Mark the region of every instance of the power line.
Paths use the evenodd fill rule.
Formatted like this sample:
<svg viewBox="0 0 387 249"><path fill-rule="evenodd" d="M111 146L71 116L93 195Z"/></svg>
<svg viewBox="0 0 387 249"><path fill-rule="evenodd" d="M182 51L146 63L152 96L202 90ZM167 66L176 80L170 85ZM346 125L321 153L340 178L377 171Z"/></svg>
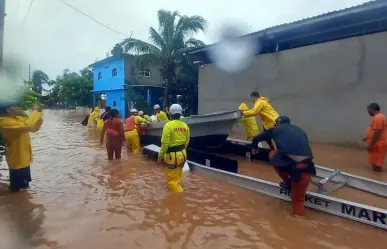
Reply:
<svg viewBox="0 0 387 249"><path fill-rule="evenodd" d="M30 3L28 10L26 14L22 25L24 25L24 24L26 21L31 9L32 5L33 4L35 0L31 0Z"/></svg>
<svg viewBox="0 0 387 249"><path fill-rule="evenodd" d="M85 13L73 6L66 2L62 0L58 0L69 7L74 10L83 15L87 17L98 24L114 32L123 36L128 37L127 35L121 32L116 30L109 26L97 20L93 17Z"/></svg>

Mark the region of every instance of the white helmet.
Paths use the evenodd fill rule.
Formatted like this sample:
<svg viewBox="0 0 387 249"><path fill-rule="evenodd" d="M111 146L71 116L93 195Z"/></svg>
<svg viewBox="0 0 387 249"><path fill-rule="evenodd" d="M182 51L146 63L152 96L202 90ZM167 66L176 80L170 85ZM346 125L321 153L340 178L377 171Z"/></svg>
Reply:
<svg viewBox="0 0 387 249"><path fill-rule="evenodd" d="M145 113L143 111L139 111L138 113L139 115L143 115Z"/></svg>
<svg viewBox="0 0 387 249"><path fill-rule="evenodd" d="M154 104L154 110L159 109L160 109L160 105L156 104L155 106Z"/></svg>
<svg viewBox="0 0 387 249"><path fill-rule="evenodd" d="M139 112L135 109L131 109L130 112L131 113L137 113Z"/></svg>
<svg viewBox="0 0 387 249"><path fill-rule="evenodd" d="M169 111L172 115L177 114L182 114L182 107L178 104L172 104L169 109Z"/></svg>

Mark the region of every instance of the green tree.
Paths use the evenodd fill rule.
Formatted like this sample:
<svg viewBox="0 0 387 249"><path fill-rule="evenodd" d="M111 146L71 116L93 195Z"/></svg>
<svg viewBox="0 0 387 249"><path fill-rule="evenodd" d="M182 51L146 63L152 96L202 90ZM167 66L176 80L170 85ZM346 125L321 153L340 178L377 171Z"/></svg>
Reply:
<svg viewBox="0 0 387 249"><path fill-rule="evenodd" d="M37 93L42 94L43 90L45 90L44 85L52 86L53 82L52 80L51 82L48 76L48 75L41 70L35 70L37 71L33 71L32 76L31 82L29 82L29 86L30 85L32 90Z"/></svg>
<svg viewBox="0 0 387 249"><path fill-rule="evenodd" d="M71 72L67 68L60 77L59 75L56 80L56 84L50 93L54 96L58 93L59 99L64 102L71 105L82 106L92 106L92 92L93 86L92 75L88 69L82 69L79 74L75 72Z"/></svg>
<svg viewBox="0 0 387 249"><path fill-rule="evenodd" d="M164 99L164 106L168 106L169 102L169 86L175 78L176 74L176 69L182 59L184 51L189 48L205 46L203 42L192 37L192 36L201 31L204 31L207 22L203 17L194 15L192 16L180 15L178 11L173 12L165 10L159 10L158 12L159 32L151 26L149 30L149 37L150 43L134 38L127 38L121 43L124 47L126 53L131 53L136 52L139 56L140 60L150 63L160 65L160 71L165 82Z"/></svg>

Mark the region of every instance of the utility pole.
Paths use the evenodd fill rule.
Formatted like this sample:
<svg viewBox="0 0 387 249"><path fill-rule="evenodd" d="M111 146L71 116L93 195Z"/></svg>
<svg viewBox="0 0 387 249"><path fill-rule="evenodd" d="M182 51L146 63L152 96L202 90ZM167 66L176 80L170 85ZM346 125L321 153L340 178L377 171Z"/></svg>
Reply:
<svg viewBox="0 0 387 249"><path fill-rule="evenodd" d="M29 75L28 78L28 82L31 82L31 64L29 64L28 75Z"/></svg>
<svg viewBox="0 0 387 249"><path fill-rule="evenodd" d="M5 0L0 0L0 69L3 65L3 56L4 32L5 15Z"/></svg>

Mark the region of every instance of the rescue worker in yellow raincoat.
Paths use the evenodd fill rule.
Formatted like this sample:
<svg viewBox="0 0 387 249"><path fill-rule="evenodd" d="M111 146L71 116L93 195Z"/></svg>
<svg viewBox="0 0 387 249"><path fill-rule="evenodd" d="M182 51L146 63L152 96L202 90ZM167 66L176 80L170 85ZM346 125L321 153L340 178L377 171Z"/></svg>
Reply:
<svg viewBox="0 0 387 249"><path fill-rule="evenodd" d="M152 121L152 119L147 115L145 115L143 111L139 111L138 115L142 118L146 120L151 123Z"/></svg>
<svg viewBox="0 0 387 249"><path fill-rule="evenodd" d="M154 109L157 119L158 122L163 121L169 121L167 114L165 112L161 111L160 107L157 103L155 106L154 104Z"/></svg>
<svg viewBox="0 0 387 249"><path fill-rule="evenodd" d="M88 121L88 125L86 125L90 128L96 128L97 126L97 121L99 120L100 114L100 109L97 107L95 107L92 113L90 113Z"/></svg>
<svg viewBox="0 0 387 249"><path fill-rule="evenodd" d="M180 119L182 112L182 107L177 104L173 104L170 108L170 112L172 116L172 120L164 125L163 130L161 141L161 148L158 157L158 163L166 165L165 172L168 189L173 192L182 192L183 190L181 183L183 176L183 167L185 162L187 158L187 154L186 150L188 146L190 139L190 130L187 124Z"/></svg>
<svg viewBox="0 0 387 249"><path fill-rule="evenodd" d="M31 180L30 166L33 160L31 145L30 132L35 132L39 130L43 122L41 113L38 106L34 106L32 113L26 118L22 117L17 102L13 103L9 103L3 106L0 115L0 131L4 139L6 159L8 164L9 170L10 182L9 191L14 192L18 192L23 189L29 188L29 183Z"/></svg>
<svg viewBox="0 0 387 249"><path fill-rule="evenodd" d="M260 97L259 93L255 91L253 91L250 95L255 106L251 109L246 111L243 111L243 116L246 117L251 117L259 115L261 119L263 125L264 131L272 128L275 126L276 120L279 116L279 115L269 102L268 98L264 97ZM270 138L270 140L266 141L272 150L274 149L274 146Z"/></svg>
<svg viewBox="0 0 387 249"><path fill-rule="evenodd" d="M100 133L102 133L103 128L104 124L104 121L108 120L109 118L110 120L110 113L112 109L110 106L107 106L104 113L97 119L97 131Z"/></svg>
<svg viewBox="0 0 387 249"><path fill-rule="evenodd" d="M126 140L128 150L130 150L135 153L139 153L140 151L140 145L141 125L144 124L149 124L150 122L144 119L138 115L138 111L135 109L131 109L130 113L131 115L130 117L126 119L125 132L125 142Z"/></svg>
<svg viewBox="0 0 387 249"><path fill-rule="evenodd" d="M244 127L246 140L251 141L252 141L253 138L259 134L259 129L257 125L256 118L255 116L250 116L252 117L241 117L243 118L239 121L243 123ZM243 103L239 106L239 110L241 111L245 111L249 110L248 106L244 103Z"/></svg>

